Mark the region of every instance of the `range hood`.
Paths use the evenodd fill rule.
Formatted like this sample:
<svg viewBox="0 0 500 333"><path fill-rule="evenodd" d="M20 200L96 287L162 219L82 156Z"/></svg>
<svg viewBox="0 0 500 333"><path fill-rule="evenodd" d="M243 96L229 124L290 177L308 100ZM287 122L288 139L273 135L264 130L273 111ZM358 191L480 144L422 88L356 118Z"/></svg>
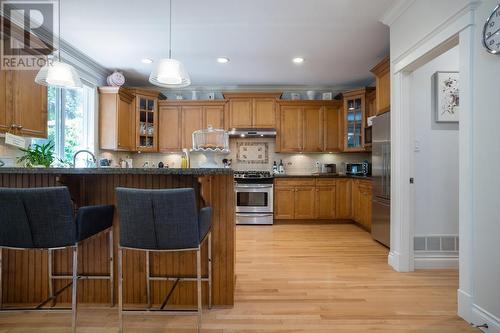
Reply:
<svg viewBox="0 0 500 333"><path fill-rule="evenodd" d="M239 137L256 138L263 137L272 138L276 137L276 129L270 128L232 128L228 133L230 137Z"/></svg>

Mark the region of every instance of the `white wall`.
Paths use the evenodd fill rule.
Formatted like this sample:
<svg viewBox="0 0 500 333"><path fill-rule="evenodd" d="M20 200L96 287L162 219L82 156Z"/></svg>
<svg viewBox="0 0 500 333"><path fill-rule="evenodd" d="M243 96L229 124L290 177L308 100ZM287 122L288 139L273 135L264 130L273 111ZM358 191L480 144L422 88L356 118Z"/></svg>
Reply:
<svg viewBox="0 0 500 333"><path fill-rule="evenodd" d="M390 51L391 59L395 60L412 50L417 44L416 43L426 38L429 33L443 25L448 20L456 14L457 9L461 8L471 1L469 0L409 0L411 3L410 7L390 25Z"/></svg>
<svg viewBox="0 0 500 333"><path fill-rule="evenodd" d="M459 58L458 47L455 47L416 70L411 75L411 109L413 120L415 139L419 146L419 151L415 150L415 223L415 236L448 235L458 235L459 192L459 171L458 166L459 158L458 147L459 149L458 123L436 123L433 107L433 97L432 86L433 74L437 71L459 71Z"/></svg>
<svg viewBox="0 0 500 333"><path fill-rule="evenodd" d="M498 134L500 96L499 92L500 72L500 57L488 54L482 46L481 37L484 22L497 4L499 0L439 0L413 0L400 17L390 23L391 27L391 69L392 79L391 90L392 110L395 115L392 120L394 166L409 166L409 135L405 133L408 105L405 97L408 93L406 69L413 70L421 58L427 58L451 38L460 35L461 111L461 116L459 136L460 146L459 161L460 167L460 211L459 215L460 253L460 277L458 295L458 315L476 325L488 324L487 332L500 333L500 224L499 217L500 179L495 172L495 166L500 164L500 148ZM412 231L408 226L408 199L411 191L407 184L409 173L393 170L392 186L394 197L391 214L391 239L397 240L397 250L404 252L408 236ZM396 268L410 269L404 264L410 260L394 251L391 244L391 255L388 261ZM396 160L408 160L396 164Z"/></svg>
<svg viewBox="0 0 500 333"><path fill-rule="evenodd" d="M489 332L500 332L500 189L500 178L495 170L500 163L500 143L498 126L500 122L500 56L487 53L481 44L482 26L484 21L490 14L494 7L498 5L498 0L485 0L475 12L475 21L478 25L475 31L473 46L473 110L474 114L473 129L473 168L474 172L473 187L473 203L474 207L473 218L474 222L473 237L475 265L473 278L474 282L474 300L475 306L479 307L496 317L497 325L495 331L490 328Z"/></svg>

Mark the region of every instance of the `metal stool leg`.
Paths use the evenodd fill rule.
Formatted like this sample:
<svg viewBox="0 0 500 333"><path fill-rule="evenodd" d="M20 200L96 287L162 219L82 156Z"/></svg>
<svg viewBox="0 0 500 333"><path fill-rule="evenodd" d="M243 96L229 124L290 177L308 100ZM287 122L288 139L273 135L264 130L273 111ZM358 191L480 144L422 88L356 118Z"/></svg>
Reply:
<svg viewBox="0 0 500 333"><path fill-rule="evenodd" d="M2 251L4 249L0 248L0 309L2 309L3 305L3 284L2 275L3 273L2 258L3 260Z"/></svg>
<svg viewBox="0 0 500 333"><path fill-rule="evenodd" d="M109 283L110 289L110 302L112 308L114 305L114 254L113 233L113 229L111 228L109 232L109 251L110 271L110 279Z"/></svg>
<svg viewBox="0 0 500 333"><path fill-rule="evenodd" d="M208 301L209 303L208 306L210 310L212 307L212 256L211 237L211 230L208 235Z"/></svg>
<svg viewBox="0 0 500 333"><path fill-rule="evenodd" d="M197 325L198 333L201 331L202 302L201 283L201 253L200 246L198 246L198 250L196 251L197 261L197 306L198 316Z"/></svg>
<svg viewBox="0 0 500 333"><path fill-rule="evenodd" d="M78 259L78 245L77 245L73 247L73 262L72 283L72 333L76 333L77 317L77 291L78 277L77 273Z"/></svg>
<svg viewBox="0 0 500 333"><path fill-rule="evenodd" d="M147 296L147 300L148 308L150 309L152 305L151 300L150 272L150 252L148 251L146 251L146 278Z"/></svg>
<svg viewBox="0 0 500 333"><path fill-rule="evenodd" d="M49 288L49 297L51 300L51 307L54 307L56 303L56 299L54 296L54 288L53 269L53 260L52 251L54 250L49 249L48 252L48 262Z"/></svg>
<svg viewBox="0 0 500 333"><path fill-rule="evenodd" d="M118 297L119 319L119 333L123 333L123 301L122 284L123 280L122 255L122 250L119 246L118 251Z"/></svg>

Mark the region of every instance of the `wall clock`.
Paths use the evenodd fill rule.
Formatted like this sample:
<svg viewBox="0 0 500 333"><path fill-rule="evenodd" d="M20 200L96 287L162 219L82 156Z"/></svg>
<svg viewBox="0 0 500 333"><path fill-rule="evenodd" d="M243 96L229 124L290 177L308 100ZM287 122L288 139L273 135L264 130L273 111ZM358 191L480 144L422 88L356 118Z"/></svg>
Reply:
<svg viewBox="0 0 500 333"><path fill-rule="evenodd" d="M495 7L495 8L490 16L487 20L484 26L483 31L483 44L487 51L493 54L500 54L500 4Z"/></svg>

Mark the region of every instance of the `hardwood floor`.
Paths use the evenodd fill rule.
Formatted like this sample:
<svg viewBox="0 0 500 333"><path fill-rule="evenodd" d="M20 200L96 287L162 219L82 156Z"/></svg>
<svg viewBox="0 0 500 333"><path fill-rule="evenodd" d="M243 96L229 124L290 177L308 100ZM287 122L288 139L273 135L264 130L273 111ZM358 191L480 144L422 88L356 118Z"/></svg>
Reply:
<svg viewBox="0 0 500 333"><path fill-rule="evenodd" d="M238 226L236 232L237 244L236 267L236 299L234 309L214 309L204 314L203 323L203 332L219 333L324 332L385 332L434 333L481 332L456 316L456 291L458 283L457 270L430 270L411 273L396 273L387 264L387 249L372 240L369 234L354 225L347 224L319 225L287 224L270 226ZM70 331L70 318L68 314L0 314L0 333L42 332L61 333ZM195 319L191 317L177 317L126 315L126 332L194 332ZM79 333L117 332L117 309L88 309L82 308L79 313Z"/></svg>

